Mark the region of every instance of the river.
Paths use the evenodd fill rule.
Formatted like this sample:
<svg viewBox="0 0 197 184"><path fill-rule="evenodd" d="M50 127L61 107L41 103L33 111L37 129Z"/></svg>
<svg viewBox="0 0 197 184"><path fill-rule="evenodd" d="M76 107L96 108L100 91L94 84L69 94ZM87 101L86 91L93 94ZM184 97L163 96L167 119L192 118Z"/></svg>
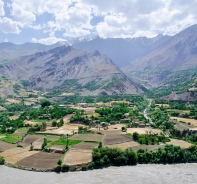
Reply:
<svg viewBox="0 0 197 184"><path fill-rule="evenodd" d="M155 184L197 184L197 164L179 164L175 165L139 165L135 166L115 167L111 167L103 169L81 172L74 172L55 174L57 173L43 173L37 172L27 171L11 168L4 166L0 166L0 184L66 184L64 183L71 184L105 184L103 183L122 184Z"/></svg>

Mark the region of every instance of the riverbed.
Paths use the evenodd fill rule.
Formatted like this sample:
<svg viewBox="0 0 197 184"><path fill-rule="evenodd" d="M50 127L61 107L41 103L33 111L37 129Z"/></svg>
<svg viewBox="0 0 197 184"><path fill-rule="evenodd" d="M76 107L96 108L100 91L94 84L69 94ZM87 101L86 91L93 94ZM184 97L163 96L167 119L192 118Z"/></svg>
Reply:
<svg viewBox="0 0 197 184"><path fill-rule="evenodd" d="M27 171L11 168L4 166L0 166L0 184L66 184L64 183L71 184L91 184L89 183L97 184L110 183L117 184L121 183L122 184L142 184L140 183L147 184L160 184L158 183L167 184L171 183L176 184L197 184L197 164L179 164L175 165L139 165L135 166L115 167L111 167L103 169L89 171L73 172L56 174L58 173L46 173Z"/></svg>

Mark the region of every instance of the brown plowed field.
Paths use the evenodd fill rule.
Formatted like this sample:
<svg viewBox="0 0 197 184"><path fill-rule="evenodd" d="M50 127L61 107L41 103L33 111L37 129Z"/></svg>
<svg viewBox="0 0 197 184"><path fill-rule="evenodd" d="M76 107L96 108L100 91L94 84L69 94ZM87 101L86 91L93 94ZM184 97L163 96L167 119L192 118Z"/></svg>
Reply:
<svg viewBox="0 0 197 184"><path fill-rule="evenodd" d="M15 144L11 144L1 141L0 142L0 152L4 151L8 149L10 149L16 147L16 145Z"/></svg>
<svg viewBox="0 0 197 184"><path fill-rule="evenodd" d="M51 169L57 166L57 162L62 156L62 154L52 153L39 152L35 154L30 156L29 157L22 160L16 163L16 165L21 166L27 168L45 169Z"/></svg>
<svg viewBox="0 0 197 184"><path fill-rule="evenodd" d="M30 144L37 140L41 138L41 136L37 135L27 135L24 139L21 145L25 148L26 147L30 146Z"/></svg>
<svg viewBox="0 0 197 184"><path fill-rule="evenodd" d="M41 150L42 145L44 141L44 137L42 137L33 142L33 149L36 150Z"/></svg>
<svg viewBox="0 0 197 184"><path fill-rule="evenodd" d="M102 137L102 135L98 134L76 134L70 138L68 139L75 140L89 141L93 141L97 142L101 141Z"/></svg>
<svg viewBox="0 0 197 184"><path fill-rule="evenodd" d="M187 123L192 123L190 124L197 127L197 120L193 119L186 118L174 117L169 118L172 119L176 119L177 121L181 121Z"/></svg>
<svg viewBox="0 0 197 184"><path fill-rule="evenodd" d="M72 145L70 149L73 150L84 150L82 149L87 150L91 150L96 147L98 147L98 144L93 142L82 142L80 143L73 146Z"/></svg>
<svg viewBox="0 0 197 184"><path fill-rule="evenodd" d="M110 148L117 147L121 149L124 150L128 148L132 148L140 145L140 144L134 141L129 141L131 142L128 142L117 144L108 145L107 147L112 147Z"/></svg>
<svg viewBox="0 0 197 184"><path fill-rule="evenodd" d="M66 154L63 160L63 164L70 165L70 166L75 165L83 164L88 163L92 161L92 150L77 150L79 151L73 150L69 150Z"/></svg>
<svg viewBox="0 0 197 184"><path fill-rule="evenodd" d="M192 144L182 140L173 139L169 139L172 140L166 144L172 144L176 146L179 146L184 149L188 149L191 145L192 147Z"/></svg>
<svg viewBox="0 0 197 184"><path fill-rule="evenodd" d="M134 134L132 133L136 132L140 134L146 134L148 132L149 133L150 132L154 134L155 133L160 134L162 131L158 129L146 128L128 128L127 131L127 133Z"/></svg>
<svg viewBox="0 0 197 184"><path fill-rule="evenodd" d="M147 150L145 149L150 150L155 150L159 148L163 148L165 146L163 145L138 145L140 146L135 146L131 148L135 151L138 151L140 149Z"/></svg>
<svg viewBox="0 0 197 184"><path fill-rule="evenodd" d="M124 135L105 135L103 141L103 145L105 146L117 144L128 142L133 141L132 137Z"/></svg>
<svg viewBox="0 0 197 184"><path fill-rule="evenodd" d="M23 159L28 157L37 153L36 151L29 151L25 149L21 148L12 148L14 149L10 149L5 151L0 154L1 157L2 155L5 159L5 161L6 163L15 164L19 161Z"/></svg>
<svg viewBox="0 0 197 184"><path fill-rule="evenodd" d="M54 145L50 147L50 151L53 152L63 152L64 151L66 147L62 145Z"/></svg>

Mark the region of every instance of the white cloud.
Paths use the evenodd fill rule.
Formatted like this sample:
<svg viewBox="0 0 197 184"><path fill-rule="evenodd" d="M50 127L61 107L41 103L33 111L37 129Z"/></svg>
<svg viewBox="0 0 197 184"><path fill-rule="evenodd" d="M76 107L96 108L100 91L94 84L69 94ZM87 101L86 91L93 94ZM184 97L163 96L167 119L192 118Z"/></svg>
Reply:
<svg viewBox="0 0 197 184"><path fill-rule="evenodd" d="M24 9L23 8L23 7L16 3L12 3L11 8L11 15L13 16L14 20L18 21L22 24L25 25L33 23L36 19L35 13L34 15L32 12L31 12Z"/></svg>
<svg viewBox="0 0 197 184"><path fill-rule="evenodd" d="M25 25L33 29L41 30L49 35L49 38L54 38L63 36L68 37L79 37L89 35L92 33L98 34L102 37L121 37L123 38L128 37L145 36L152 37L158 34L166 34L173 35L191 25L197 23L197 13L196 9L197 5L197 0L123 0L119 1L109 0L50 0L34 0L30 1L24 0L12 0L10 5L11 9L12 20L15 24L15 28L23 28ZM48 19L44 22L39 23L39 19L46 11L52 19ZM92 26L91 24L94 20L95 16L99 17L100 16L104 18ZM4 14L3 4L2 0L0 0L0 15ZM61 33L62 35L56 35Z"/></svg>
<svg viewBox="0 0 197 184"><path fill-rule="evenodd" d="M5 14L4 7L4 2L1 1L3 0L0 0L0 16L3 16Z"/></svg>
<svg viewBox="0 0 197 184"><path fill-rule="evenodd" d="M19 30L17 22L14 21L6 17L5 17L1 19L0 20L0 31L7 34L11 33L18 34L20 33L20 30Z"/></svg>
<svg viewBox="0 0 197 184"><path fill-rule="evenodd" d="M31 42L32 41L34 43L39 43L43 44L48 45L54 44L60 41L67 41L61 38L51 37L47 37L49 38L45 38L37 40L36 38L32 38Z"/></svg>

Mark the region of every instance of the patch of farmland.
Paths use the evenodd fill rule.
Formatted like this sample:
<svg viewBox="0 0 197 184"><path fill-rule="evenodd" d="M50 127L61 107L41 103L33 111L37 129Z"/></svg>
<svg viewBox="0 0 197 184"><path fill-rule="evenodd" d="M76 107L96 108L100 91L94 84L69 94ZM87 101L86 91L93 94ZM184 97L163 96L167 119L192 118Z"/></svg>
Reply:
<svg viewBox="0 0 197 184"><path fill-rule="evenodd" d="M63 160L63 164L69 165L70 166L84 164L88 163L92 161L92 150L72 150L72 149L68 151L65 156Z"/></svg>
<svg viewBox="0 0 197 184"><path fill-rule="evenodd" d="M114 147L115 148L116 147L121 149L124 150L128 148L132 148L140 145L140 144L134 141L129 141L131 142L126 142L118 144L114 144L106 146L109 147L113 148Z"/></svg>
<svg viewBox="0 0 197 184"><path fill-rule="evenodd" d="M92 150L94 148L98 147L98 144L93 142L81 142L81 143L71 146L70 150Z"/></svg>
<svg viewBox="0 0 197 184"><path fill-rule="evenodd" d="M66 147L67 146L59 145L53 145L49 148L50 150L50 152L59 153L63 153Z"/></svg>
<svg viewBox="0 0 197 184"><path fill-rule="evenodd" d="M103 145L106 146L110 145L119 144L127 142L133 141L132 137L124 135L115 135L111 134L113 135L105 135L103 141Z"/></svg>
<svg viewBox="0 0 197 184"><path fill-rule="evenodd" d="M153 135L155 133L160 134L162 131L158 129L146 128L127 128L127 133L134 134L132 133L136 132L140 134L146 134L148 132L149 133L150 131Z"/></svg>
<svg viewBox="0 0 197 184"><path fill-rule="evenodd" d="M70 138L68 139L75 140L89 141L93 141L97 142L101 141L102 137L102 135L98 134L76 134Z"/></svg>
<svg viewBox="0 0 197 184"><path fill-rule="evenodd" d="M23 159L16 163L17 166L19 166L27 168L34 168L38 170L41 169L52 169L57 166L57 162L62 156L62 154L54 153L47 153L43 152L39 152L37 153L32 155L28 157Z"/></svg>
<svg viewBox="0 0 197 184"><path fill-rule="evenodd" d="M187 123L192 123L190 124L197 127L197 120L188 118L172 117L169 119L174 119L181 122L181 121Z"/></svg>
<svg viewBox="0 0 197 184"><path fill-rule="evenodd" d="M35 141L34 141L32 145L33 145L33 149L36 150L41 150L43 142L44 142L44 137L40 137L40 139L38 139Z"/></svg>
<svg viewBox="0 0 197 184"><path fill-rule="evenodd" d="M2 152L8 149L10 149L16 147L16 145L15 144L11 144L1 141L0 142L0 152Z"/></svg>
<svg viewBox="0 0 197 184"><path fill-rule="evenodd" d="M22 128L17 129L13 134L15 135L24 136L26 136L24 135L28 133L26 132L30 129L25 127L24 127Z"/></svg>
<svg viewBox="0 0 197 184"><path fill-rule="evenodd" d="M185 123L178 123L180 122L176 123L175 127L179 130L181 131L194 128L196 127L189 125Z"/></svg>
<svg viewBox="0 0 197 184"><path fill-rule="evenodd" d="M64 135L68 134L70 135L76 132L78 132L78 128L79 126L83 126L85 125L75 124L64 124L63 126L57 129L47 130L43 132L38 132L36 133L49 134Z"/></svg>
<svg viewBox="0 0 197 184"><path fill-rule="evenodd" d="M16 147L18 148L13 148L5 151L1 153L0 152L0 156L3 156L5 158L5 162L11 164L15 164L19 161L23 159L28 157L37 153L36 151L29 151L26 149L20 148Z"/></svg>
<svg viewBox="0 0 197 184"><path fill-rule="evenodd" d="M182 140L174 139L170 139L170 142L167 144L172 144L176 146L179 146L184 149L187 149L192 146L192 144Z"/></svg>
<svg viewBox="0 0 197 184"><path fill-rule="evenodd" d="M146 150L155 150L159 148L163 148L164 147L164 143L163 145L141 145L132 147L132 148L134 151L138 151L139 149Z"/></svg>
<svg viewBox="0 0 197 184"><path fill-rule="evenodd" d="M21 146L25 148L26 147L30 146L30 144L37 140L41 138L41 136L37 135L27 135L24 139L22 143L21 142Z"/></svg>

